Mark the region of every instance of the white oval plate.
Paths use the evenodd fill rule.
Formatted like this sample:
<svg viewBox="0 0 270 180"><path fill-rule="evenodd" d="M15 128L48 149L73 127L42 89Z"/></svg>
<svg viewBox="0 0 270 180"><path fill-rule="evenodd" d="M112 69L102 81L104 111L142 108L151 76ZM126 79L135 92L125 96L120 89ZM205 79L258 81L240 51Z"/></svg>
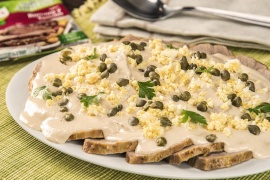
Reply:
<svg viewBox="0 0 270 180"><path fill-rule="evenodd" d="M36 61L19 70L11 80L7 88L6 93L6 101L8 109L10 113L17 123L26 131L34 137L46 144L62 152L72 156L79 159L105 167L122 171L156 177L172 178L195 179L210 179L227 178L243 176L254 174L270 170L270 158L257 160L258 159L253 159L235 166L228 168L218 170L208 171L203 171L193 168L188 165L184 163L179 166L170 165L165 162L153 163L136 165L128 164L125 160L124 155L95 155L87 154L82 151L82 147L81 143L75 142L68 142L64 144L57 144L47 141L43 136L41 132L33 130L24 124L19 120L19 116L24 107L26 101L29 94L27 84L30 77L38 61ZM57 59L57 53L41 58L40 60L44 59L51 58ZM20 89L20 93L18 93L18 89Z"/></svg>

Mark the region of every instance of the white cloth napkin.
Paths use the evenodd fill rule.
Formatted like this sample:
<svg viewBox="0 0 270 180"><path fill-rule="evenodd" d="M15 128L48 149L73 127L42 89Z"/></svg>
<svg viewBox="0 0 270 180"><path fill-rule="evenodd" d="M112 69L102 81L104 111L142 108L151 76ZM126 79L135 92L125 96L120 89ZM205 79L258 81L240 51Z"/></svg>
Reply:
<svg viewBox="0 0 270 180"><path fill-rule="evenodd" d="M270 28L248 24L211 16L200 15L195 13L189 12L181 13L165 20L150 22L134 18L128 15L118 6L111 1L109 1L95 12L91 17L91 21L98 24L94 29L94 31L102 36L107 37L125 36L129 34L141 37L150 38L161 38L165 40L177 40L188 44L211 43L239 47L252 48L270 50ZM270 0L194 0L190 1L184 0L168 0L167 5L172 7L179 6L194 6L207 7L233 11L253 14L267 16L270 18Z"/></svg>

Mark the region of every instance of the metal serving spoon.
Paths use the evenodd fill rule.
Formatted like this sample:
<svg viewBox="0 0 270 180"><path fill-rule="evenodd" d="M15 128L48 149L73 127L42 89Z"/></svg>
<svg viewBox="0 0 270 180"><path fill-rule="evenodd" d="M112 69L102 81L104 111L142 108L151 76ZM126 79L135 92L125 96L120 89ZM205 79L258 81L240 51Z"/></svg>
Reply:
<svg viewBox="0 0 270 180"><path fill-rule="evenodd" d="M229 11L209 8L203 7L195 7L191 6L187 7L169 7L160 0L113 0L116 4L123 8L127 13L136 18L137 18L149 21L153 21L165 19L169 17L184 11L195 11L206 14L225 18L242 22L258 25L269 27L270 27L270 17L264 16L255 15L243 13Z"/></svg>

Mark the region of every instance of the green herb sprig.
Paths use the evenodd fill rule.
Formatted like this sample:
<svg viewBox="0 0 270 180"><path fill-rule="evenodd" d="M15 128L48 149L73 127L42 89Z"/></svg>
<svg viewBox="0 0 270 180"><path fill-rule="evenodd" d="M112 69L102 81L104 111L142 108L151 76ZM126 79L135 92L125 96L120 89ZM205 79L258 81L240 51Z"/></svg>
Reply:
<svg viewBox="0 0 270 180"><path fill-rule="evenodd" d="M200 67L196 68L196 72L205 73L211 73L211 72L214 68L214 66L212 66L206 69L201 69Z"/></svg>
<svg viewBox="0 0 270 180"><path fill-rule="evenodd" d="M47 86L42 86L37 88L36 88L33 93L33 94L35 97L39 95L40 93L42 97L44 100L52 99L52 95L50 91L49 91Z"/></svg>
<svg viewBox="0 0 270 180"><path fill-rule="evenodd" d="M94 48L94 53L91 55L87 56L88 61L89 60L92 60L98 58L98 55L97 50L98 49Z"/></svg>
<svg viewBox="0 0 270 180"><path fill-rule="evenodd" d="M154 87L154 83L151 81L142 82L138 81L137 84L138 82L139 90L139 97L143 98L148 97L146 98L151 99L156 96L155 92L153 88Z"/></svg>
<svg viewBox="0 0 270 180"><path fill-rule="evenodd" d="M175 47L171 44L167 44L167 48L172 49L179 49Z"/></svg>
<svg viewBox="0 0 270 180"><path fill-rule="evenodd" d="M256 114L257 115L260 113L266 113L270 112L270 104L268 103L263 103L253 108L246 109L250 112L252 112Z"/></svg>
<svg viewBox="0 0 270 180"><path fill-rule="evenodd" d="M100 92L96 95L88 96L83 96L81 100L79 101L81 102L87 107L92 104L98 104L100 102L101 96L101 95L105 93L102 92Z"/></svg>
<svg viewBox="0 0 270 180"><path fill-rule="evenodd" d="M199 123L207 125L207 121L206 121L205 117L195 112L186 110L182 110L181 115L185 115L184 116L182 119L182 123L186 123L188 120L190 116L190 118L194 123Z"/></svg>

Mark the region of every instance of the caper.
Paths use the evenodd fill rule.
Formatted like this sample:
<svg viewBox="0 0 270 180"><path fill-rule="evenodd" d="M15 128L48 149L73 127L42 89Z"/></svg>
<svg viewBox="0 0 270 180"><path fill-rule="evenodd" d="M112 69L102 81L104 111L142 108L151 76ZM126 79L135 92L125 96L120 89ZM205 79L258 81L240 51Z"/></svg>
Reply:
<svg viewBox="0 0 270 180"><path fill-rule="evenodd" d="M212 143L213 142L217 139L217 136L214 134L210 134L205 137L207 141Z"/></svg>
<svg viewBox="0 0 270 180"><path fill-rule="evenodd" d="M65 64L66 64L66 61L62 58L60 57L59 59L60 63Z"/></svg>
<svg viewBox="0 0 270 180"><path fill-rule="evenodd" d="M157 146L165 146L167 144L167 140L163 137L158 137L156 140Z"/></svg>
<svg viewBox="0 0 270 180"><path fill-rule="evenodd" d="M183 70L187 70L189 66L190 65L186 62L185 61L181 61L180 63L182 71Z"/></svg>
<svg viewBox="0 0 270 180"><path fill-rule="evenodd" d="M129 84L129 80L124 78L119 78L116 82L120 87L125 86Z"/></svg>
<svg viewBox="0 0 270 180"><path fill-rule="evenodd" d="M129 44L131 47L133 51L137 50L137 44L133 42Z"/></svg>
<svg viewBox="0 0 270 180"><path fill-rule="evenodd" d="M158 120L160 120L160 125L163 127L172 126L172 122L166 117L162 117Z"/></svg>
<svg viewBox="0 0 270 180"><path fill-rule="evenodd" d="M190 65L189 63L188 69L193 70L191 69L196 69L197 67L197 65L192 63Z"/></svg>
<svg viewBox="0 0 270 180"><path fill-rule="evenodd" d="M195 73L198 74L202 74L201 70L203 70L207 68L204 66L200 66L200 67L195 69Z"/></svg>
<svg viewBox="0 0 270 180"><path fill-rule="evenodd" d="M143 108L143 111L147 111L150 107L148 104L147 106Z"/></svg>
<svg viewBox="0 0 270 180"><path fill-rule="evenodd" d="M105 71L101 73L101 77L102 79L107 78L109 77L109 73L106 69Z"/></svg>
<svg viewBox="0 0 270 180"><path fill-rule="evenodd" d="M65 120L68 121L72 121L74 119L74 115L71 113L67 113L64 117Z"/></svg>
<svg viewBox="0 0 270 180"><path fill-rule="evenodd" d="M131 117L128 121L128 123L132 126L137 126L139 123L139 119L135 117Z"/></svg>
<svg viewBox="0 0 270 180"><path fill-rule="evenodd" d="M162 102L160 101L156 101L152 103L150 107L154 109L158 109L163 110L164 107Z"/></svg>
<svg viewBox="0 0 270 180"><path fill-rule="evenodd" d="M191 97L191 94L187 91L185 91L179 95L179 99L184 101L188 101Z"/></svg>
<svg viewBox="0 0 270 180"><path fill-rule="evenodd" d="M195 54L195 58L196 56L199 60L201 58L201 54L198 50Z"/></svg>
<svg viewBox="0 0 270 180"><path fill-rule="evenodd" d="M227 70L223 70L223 72L219 75L221 75L221 79L224 81L226 81L230 79L230 74Z"/></svg>
<svg viewBox="0 0 270 180"><path fill-rule="evenodd" d="M72 59L70 56L70 55L72 52L68 50L64 50L60 52L62 53L61 54L59 59L61 63L66 64L66 61L71 61Z"/></svg>
<svg viewBox="0 0 270 180"><path fill-rule="evenodd" d="M140 42L140 45L146 47L147 45L147 43L145 42Z"/></svg>
<svg viewBox="0 0 270 180"><path fill-rule="evenodd" d="M220 76L220 71L216 68L214 68L210 70L210 74L216 76Z"/></svg>
<svg viewBox="0 0 270 180"><path fill-rule="evenodd" d="M179 61L187 62L187 60L186 56L182 56L181 60Z"/></svg>
<svg viewBox="0 0 270 180"><path fill-rule="evenodd" d="M101 62L98 67L98 69L100 72L104 72L107 68L107 64L103 62Z"/></svg>
<svg viewBox="0 0 270 180"><path fill-rule="evenodd" d="M123 105L120 104L116 107L118 112L122 110L123 109Z"/></svg>
<svg viewBox="0 0 270 180"><path fill-rule="evenodd" d="M107 114L108 117L111 117L117 114L118 110L117 107L115 107L111 109Z"/></svg>
<svg viewBox="0 0 270 180"><path fill-rule="evenodd" d="M80 100L84 98L82 97L88 96L84 93L79 93L77 96L77 98Z"/></svg>
<svg viewBox="0 0 270 180"><path fill-rule="evenodd" d="M72 61L72 58L69 56L62 56L60 59L65 62L66 61Z"/></svg>
<svg viewBox="0 0 270 180"><path fill-rule="evenodd" d="M52 96L55 96L53 97L60 95L62 95L63 92L61 90L57 90L59 91L52 92Z"/></svg>
<svg viewBox="0 0 270 180"><path fill-rule="evenodd" d="M135 58L134 58L136 61L137 65L141 63L142 63L143 59L142 55L135 55Z"/></svg>
<svg viewBox="0 0 270 180"><path fill-rule="evenodd" d="M144 73L144 77L149 77L150 72L151 72L155 71L156 67L157 66L151 65L150 66L149 65Z"/></svg>
<svg viewBox="0 0 270 180"><path fill-rule="evenodd" d="M207 58L207 54L203 52L201 52L201 59L206 59Z"/></svg>
<svg viewBox="0 0 270 180"><path fill-rule="evenodd" d="M149 77L150 72L154 72L156 70L150 67L147 67L147 68L143 75L145 76L143 77Z"/></svg>
<svg viewBox="0 0 270 180"><path fill-rule="evenodd" d="M149 77L149 73L152 71L146 70L144 73L144 77Z"/></svg>
<svg viewBox="0 0 270 180"><path fill-rule="evenodd" d="M187 68L187 69L192 70L193 69L193 65L191 64L189 64Z"/></svg>
<svg viewBox="0 0 270 180"><path fill-rule="evenodd" d="M251 121L252 120L250 115L251 114L245 113L241 116L241 119L248 119L248 121Z"/></svg>
<svg viewBox="0 0 270 180"><path fill-rule="evenodd" d="M227 95L227 98L231 100L232 101L236 96L236 94L234 93Z"/></svg>
<svg viewBox="0 0 270 180"><path fill-rule="evenodd" d="M175 95L173 95L172 98L173 101L178 102L179 100L179 96Z"/></svg>
<svg viewBox="0 0 270 180"><path fill-rule="evenodd" d="M249 132L255 135L259 135L261 131L259 127L256 125L248 125L248 128Z"/></svg>
<svg viewBox="0 0 270 180"><path fill-rule="evenodd" d="M240 107L242 104L242 99L239 97L235 97L232 101L232 105L236 107Z"/></svg>
<svg viewBox="0 0 270 180"><path fill-rule="evenodd" d="M241 75L240 73L239 79L242 81L247 81L249 77L248 76L246 73L242 73Z"/></svg>
<svg viewBox="0 0 270 180"><path fill-rule="evenodd" d="M145 49L144 46L143 46L139 44L137 44L137 50L142 51L146 50Z"/></svg>
<svg viewBox="0 0 270 180"><path fill-rule="evenodd" d="M106 54L102 54L100 57L100 60L103 62L105 62L106 58L107 60L107 55Z"/></svg>
<svg viewBox="0 0 270 180"><path fill-rule="evenodd" d="M148 67L147 65L147 70L155 71L156 68L158 68L154 65L149 65Z"/></svg>
<svg viewBox="0 0 270 180"><path fill-rule="evenodd" d="M160 77L159 74L154 71L153 71L149 73L149 76L151 80L159 80Z"/></svg>
<svg viewBox="0 0 270 180"><path fill-rule="evenodd" d="M110 73L114 73L117 69L117 65L115 63L111 63L108 67L109 74Z"/></svg>
<svg viewBox="0 0 270 180"><path fill-rule="evenodd" d="M67 99L63 99L59 101L58 104L60 106L64 106L68 104L69 100Z"/></svg>
<svg viewBox="0 0 270 180"><path fill-rule="evenodd" d="M53 86L58 87L60 87L62 85L62 81L58 78L55 78L53 81Z"/></svg>
<svg viewBox="0 0 270 180"><path fill-rule="evenodd" d="M138 71L143 72L145 72L145 70L140 68L139 70L138 68Z"/></svg>
<svg viewBox="0 0 270 180"><path fill-rule="evenodd" d="M204 112L206 112L208 108L207 105L208 104L204 101L203 101L197 104L197 110Z"/></svg>
<svg viewBox="0 0 270 180"><path fill-rule="evenodd" d="M69 94L73 93L73 89L70 87L68 87L65 92L65 95L69 95Z"/></svg>
<svg viewBox="0 0 270 180"><path fill-rule="evenodd" d="M160 86L161 85L159 80L155 79L151 82L153 82L155 86Z"/></svg>
<svg viewBox="0 0 270 180"><path fill-rule="evenodd" d="M68 112L68 108L63 106L60 106L59 109L60 112Z"/></svg>
<svg viewBox="0 0 270 180"><path fill-rule="evenodd" d="M255 92L255 86L253 82L251 81L247 81L246 84L246 86L248 86L250 91Z"/></svg>
<svg viewBox="0 0 270 180"><path fill-rule="evenodd" d="M130 41L123 41L122 43L126 45L129 45L130 43Z"/></svg>
<svg viewBox="0 0 270 180"><path fill-rule="evenodd" d="M61 51L61 55L60 56L64 57L68 57L72 52L69 50L64 49L66 50Z"/></svg>
<svg viewBox="0 0 270 180"><path fill-rule="evenodd" d="M136 106L137 107L142 107L146 104L146 100L140 99L142 100L137 101Z"/></svg>

